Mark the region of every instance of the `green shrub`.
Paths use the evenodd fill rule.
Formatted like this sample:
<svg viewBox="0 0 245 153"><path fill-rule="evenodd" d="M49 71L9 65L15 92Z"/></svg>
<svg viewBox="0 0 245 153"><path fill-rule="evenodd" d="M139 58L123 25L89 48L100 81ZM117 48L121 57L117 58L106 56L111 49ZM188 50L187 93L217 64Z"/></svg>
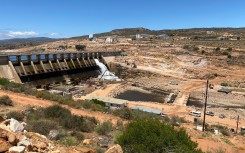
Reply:
<svg viewBox="0 0 245 153"><path fill-rule="evenodd" d="M9 118L13 118L19 121L23 121L24 117L25 117L23 113L17 111L13 111L8 113L5 115Z"/></svg>
<svg viewBox="0 0 245 153"><path fill-rule="evenodd" d="M97 123L97 120L93 117L85 117L74 115L71 114L70 110L69 110L58 105L54 105L49 107L36 110L37 111L31 110L30 110L28 115L27 116L27 120L30 122L34 122L40 120L47 120L51 121L64 128L70 130L72 130L84 132L89 132L93 131Z"/></svg>
<svg viewBox="0 0 245 153"><path fill-rule="evenodd" d="M35 132L40 134L45 135L47 136L51 130L58 129L58 127L56 123L54 121L50 120L40 120L34 121L34 120L30 122L27 122L27 130L30 131Z"/></svg>
<svg viewBox="0 0 245 153"><path fill-rule="evenodd" d="M19 93L23 93L27 90L34 90L29 87L25 85L16 83L14 82L10 82L8 79L4 78L0 78L0 84L2 87L2 89L11 91Z"/></svg>
<svg viewBox="0 0 245 153"><path fill-rule="evenodd" d="M198 51L199 49L199 47L195 47L194 46L193 51Z"/></svg>
<svg viewBox="0 0 245 153"><path fill-rule="evenodd" d="M225 52L222 53L222 55L229 55L229 53L225 51Z"/></svg>
<svg viewBox="0 0 245 153"><path fill-rule="evenodd" d="M100 135L107 135L113 128L112 122L110 121L107 121L103 122L100 126L99 124L96 128L96 132Z"/></svg>
<svg viewBox="0 0 245 153"><path fill-rule="evenodd" d="M97 100L98 99L94 99L91 101L95 104L101 105L101 106L105 107L105 102Z"/></svg>
<svg viewBox="0 0 245 153"><path fill-rule="evenodd" d="M79 143L77 139L74 137L68 136L70 137L66 137L58 141L58 143L66 146L74 146L78 144Z"/></svg>
<svg viewBox="0 0 245 153"><path fill-rule="evenodd" d="M141 120L156 119L160 119L160 116L150 113L144 112L140 110L131 110L131 115L132 113L131 117L132 115L131 119L134 120Z"/></svg>
<svg viewBox="0 0 245 153"><path fill-rule="evenodd" d="M221 50L220 47L218 47L214 49L216 50L214 51L220 51Z"/></svg>
<svg viewBox="0 0 245 153"><path fill-rule="evenodd" d="M10 83L8 79L4 78L0 78L0 85L4 86L9 84Z"/></svg>
<svg viewBox="0 0 245 153"><path fill-rule="evenodd" d="M116 109L112 111L112 114L116 116L118 116L124 119L130 120L132 116L131 110L127 108L123 109Z"/></svg>
<svg viewBox="0 0 245 153"><path fill-rule="evenodd" d="M12 101L9 97L10 96L5 95L3 96L1 96L0 99L0 105L11 106L13 106L13 102Z"/></svg>
<svg viewBox="0 0 245 153"><path fill-rule="evenodd" d="M123 122L121 120L117 120L117 124L116 124L118 129L121 130L125 129L124 128Z"/></svg>
<svg viewBox="0 0 245 153"><path fill-rule="evenodd" d="M230 46L228 49L227 47L227 51L232 51L232 48Z"/></svg>
<svg viewBox="0 0 245 153"><path fill-rule="evenodd" d="M228 86L230 85L226 82L223 82L219 85L227 87Z"/></svg>
<svg viewBox="0 0 245 153"><path fill-rule="evenodd" d="M227 58L231 58L232 57L229 53L229 55L227 55Z"/></svg>
<svg viewBox="0 0 245 153"><path fill-rule="evenodd" d="M27 121L34 121L32 120L36 121L41 119L45 119L46 118L44 114L44 108L40 108L36 110L32 108L29 109L25 111L27 115Z"/></svg>
<svg viewBox="0 0 245 153"><path fill-rule="evenodd" d="M86 101L83 101L82 106L83 108L87 109L91 109L92 107L92 102L88 100L84 100Z"/></svg>
<svg viewBox="0 0 245 153"><path fill-rule="evenodd" d="M240 132L240 133L243 137L245 134L245 132Z"/></svg>
<svg viewBox="0 0 245 153"><path fill-rule="evenodd" d="M84 51L86 49L86 45L75 45L75 48L79 51Z"/></svg>
<svg viewBox="0 0 245 153"><path fill-rule="evenodd" d="M106 110L105 107L98 104L93 104L91 109L94 111L98 111L103 112Z"/></svg>
<svg viewBox="0 0 245 153"><path fill-rule="evenodd" d="M202 151L196 147L198 147L197 143L192 141L184 129L175 130L172 126L167 125L163 123L158 120L137 120L139 121L134 121L129 123L126 127L122 134L117 137L117 141L122 147L124 152L126 153L137 152L144 153L155 152L153 153L168 152L169 150L173 150L170 152L202 153Z"/></svg>
<svg viewBox="0 0 245 153"><path fill-rule="evenodd" d="M128 119L128 120L132 119L132 113L130 109L126 108L122 110L121 118L122 117L124 119Z"/></svg>
<svg viewBox="0 0 245 153"><path fill-rule="evenodd" d="M63 119L59 121L61 125L65 128L70 130L74 130L84 132L92 132L94 129L96 125L94 122L94 120L92 118L79 116L73 115L72 116L66 117Z"/></svg>
<svg viewBox="0 0 245 153"><path fill-rule="evenodd" d="M71 134L71 136L76 137L76 139L80 141L84 140L84 135L82 133L75 131L74 130Z"/></svg>
<svg viewBox="0 0 245 153"><path fill-rule="evenodd" d="M48 118L56 118L63 119L67 117L70 117L71 116L71 112L69 110L58 105L54 105L49 107L48 107L44 109L44 115Z"/></svg>
<svg viewBox="0 0 245 153"><path fill-rule="evenodd" d="M226 136L230 136L230 132L229 132L228 128L224 128L226 129L221 129L220 132L221 133Z"/></svg>
<svg viewBox="0 0 245 153"><path fill-rule="evenodd" d="M155 118L156 120L156 118L160 119L160 117L154 114L141 111L142 110L131 110L127 108L123 109L118 109L113 111L112 113L116 116L118 116L124 119L131 120L138 120L151 119Z"/></svg>
<svg viewBox="0 0 245 153"><path fill-rule="evenodd" d="M184 45L183 48L183 49L187 49L187 51L190 47L188 45Z"/></svg>
<svg viewBox="0 0 245 153"><path fill-rule="evenodd" d="M77 130L79 131L83 131L83 127L85 126L82 125L84 121L84 118L79 116L73 115L69 116L67 116L60 120L61 125L66 128L69 129Z"/></svg>
<svg viewBox="0 0 245 153"><path fill-rule="evenodd" d="M168 122L172 125L177 126L182 123L187 123L187 122L183 117L173 116L170 120L170 122Z"/></svg>

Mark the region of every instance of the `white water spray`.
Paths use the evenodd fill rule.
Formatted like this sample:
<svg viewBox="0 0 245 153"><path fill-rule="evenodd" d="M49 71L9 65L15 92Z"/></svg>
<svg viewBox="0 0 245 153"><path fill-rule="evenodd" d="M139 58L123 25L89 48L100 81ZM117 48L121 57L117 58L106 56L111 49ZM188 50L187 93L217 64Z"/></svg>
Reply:
<svg viewBox="0 0 245 153"><path fill-rule="evenodd" d="M101 73L98 78L100 78L104 80L117 81L121 81L121 79L120 79L116 76L115 75L115 74L109 71L106 66L97 59L94 59L96 64L97 65L99 66Z"/></svg>

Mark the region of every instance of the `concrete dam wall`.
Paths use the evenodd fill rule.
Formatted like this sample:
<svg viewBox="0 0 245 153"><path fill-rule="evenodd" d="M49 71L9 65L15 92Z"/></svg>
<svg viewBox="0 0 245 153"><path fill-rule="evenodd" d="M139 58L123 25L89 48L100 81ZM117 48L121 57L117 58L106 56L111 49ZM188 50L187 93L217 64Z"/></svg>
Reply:
<svg viewBox="0 0 245 153"><path fill-rule="evenodd" d="M56 53L34 54L12 54L0 55L0 77L9 79L9 80L17 83L21 83L27 81L32 78L39 78L51 76L58 76L63 74L61 73L68 73L82 72L92 68L99 68L96 64L94 59L99 59L101 62L106 63L103 57L114 56L118 56L121 52L119 51L112 52L82 52Z"/></svg>

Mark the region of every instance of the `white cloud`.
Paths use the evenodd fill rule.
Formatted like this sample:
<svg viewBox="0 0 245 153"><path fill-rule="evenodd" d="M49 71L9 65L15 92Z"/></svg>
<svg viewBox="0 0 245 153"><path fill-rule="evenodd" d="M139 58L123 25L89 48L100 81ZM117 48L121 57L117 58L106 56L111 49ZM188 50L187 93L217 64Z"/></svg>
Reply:
<svg viewBox="0 0 245 153"><path fill-rule="evenodd" d="M33 31L22 31L24 32L18 31L8 31L10 32L6 33L6 35L13 38L24 37L33 37L38 35L39 34Z"/></svg>
<svg viewBox="0 0 245 153"><path fill-rule="evenodd" d="M60 34L58 33L51 33L50 36L58 36Z"/></svg>

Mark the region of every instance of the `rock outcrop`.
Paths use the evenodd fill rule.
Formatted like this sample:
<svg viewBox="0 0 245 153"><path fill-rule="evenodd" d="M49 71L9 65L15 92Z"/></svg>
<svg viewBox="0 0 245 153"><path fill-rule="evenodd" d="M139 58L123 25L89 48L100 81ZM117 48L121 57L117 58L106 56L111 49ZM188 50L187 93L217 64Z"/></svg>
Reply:
<svg viewBox="0 0 245 153"><path fill-rule="evenodd" d="M123 151L120 145L116 144L118 145L115 145L108 149L105 153L123 153Z"/></svg>
<svg viewBox="0 0 245 153"><path fill-rule="evenodd" d="M14 119L10 119L3 121L0 125L0 152L16 153L33 152L49 152L56 151L53 143L46 138L46 136L38 134L38 133L24 131L24 127L23 124Z"/></svg>
<svg viewBox="0 0 245 153"><path fill-rule="evenodd" d="M12 148L12 145L7 141L1 138L0 139L0 152L4 152L8 151L11 146Z"/></svg>

